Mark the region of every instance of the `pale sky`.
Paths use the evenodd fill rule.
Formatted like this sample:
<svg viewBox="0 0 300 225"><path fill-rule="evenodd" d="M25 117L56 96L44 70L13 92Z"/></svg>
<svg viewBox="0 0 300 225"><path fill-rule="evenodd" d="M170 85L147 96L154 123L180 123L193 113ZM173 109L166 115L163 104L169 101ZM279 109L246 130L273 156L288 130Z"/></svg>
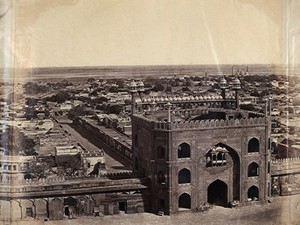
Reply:
<svg viewBox="0 0 300 225"><path fill-rule="evenodd" d="M100 66L113 65L157 65L180 64L219 64L282 63L286 61L284 53L287 46L285 42L285 26L286 10L290 10L297 14L294 5L298 4L297 0L17 0L16 6L0 19L0 29L4 30L0 36L0 40L4 45L0 60L0 67L14 64L18 67ZM0 11L2 15L10 7L3 3L7 0L0 0ZM15 35L11 33L9 27L13 27L11 18L16 18ZM297 35L289 45L299 45L299 37L296 30ZM10 49L15 49L15 60L7 60L14 51ZM293 6L287 9L283 6L288 2ZM8 37L12 38L15 42L10 42Z"/></svg>

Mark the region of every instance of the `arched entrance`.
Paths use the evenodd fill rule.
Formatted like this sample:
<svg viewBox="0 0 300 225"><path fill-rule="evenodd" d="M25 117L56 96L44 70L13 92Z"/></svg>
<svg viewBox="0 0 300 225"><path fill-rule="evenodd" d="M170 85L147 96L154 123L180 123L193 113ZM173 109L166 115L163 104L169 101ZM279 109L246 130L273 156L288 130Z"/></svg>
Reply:
<svg viewBox="0 0 300 225"><path fill-rule="evenodd" d="M254 186L251 186L248 190L248 198L252 200L252 201L256 201L259 200L259 191L258 187L257 187L253 185Z"/></svg>
<svg viewBox="0 0 300 225"><path fill-rule="evenodd" d="M227 206L228 202L228 195L227 197L228 189L227 184L220 180L216 180L208 186L207 193L207 195L208 203L216 205L225 206Z"/></svg>
<svg viewBox="0 0 300 225"><path fill-rule="evenodd" d="M191 198L189 194L185 193L184 193L180 195L178 202L178 207L182 209L190 209L191 207Z"/></svg>

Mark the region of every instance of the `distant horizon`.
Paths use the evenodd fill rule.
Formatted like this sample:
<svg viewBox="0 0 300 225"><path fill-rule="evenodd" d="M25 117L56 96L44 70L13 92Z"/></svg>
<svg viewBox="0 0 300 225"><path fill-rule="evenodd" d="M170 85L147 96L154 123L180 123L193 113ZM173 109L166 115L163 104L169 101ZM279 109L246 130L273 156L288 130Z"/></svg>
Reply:
<svg viewBox="0 0 300 225"><path fill-rule="evenodd" d="M235 66L239 67L246 66L282 66L287 67L288 65L287 64L279 63L247 63L235 64L231 63L225 64L227 63L215 64L210 64L204 63L206 64L142 64L122 65L121 64L115 65L80 65L60 66L49 66L29 67L18 68L10 67L0 68L0 70L9 69L23 70L24 69L37 69L58 68L95 68L114 67L166 67L187 66ZM300 64L291 64L288 66L299 67L300 67Z"/></svg>

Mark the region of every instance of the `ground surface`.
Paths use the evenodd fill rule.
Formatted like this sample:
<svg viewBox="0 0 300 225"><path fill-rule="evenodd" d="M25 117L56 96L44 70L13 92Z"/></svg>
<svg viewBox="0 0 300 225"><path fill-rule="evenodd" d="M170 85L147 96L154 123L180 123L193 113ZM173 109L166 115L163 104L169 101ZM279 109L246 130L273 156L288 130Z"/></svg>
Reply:
<svg viewBox="0 0 300 225"><path fill-rule="evenodd" d="M247 206L234 209L224 208L216 206L204 213L197 213L185 212L171 216L158 216L150 213L134 214L122 214L110 216L98 217L86 216L75 219L67 219L60 221L45 221L47 222L33 220L29 221L18 221L10 223L4 223L4 225L8 224L17 225L37 225L41 224L46 225L80 225L84 224L103 225L129 225L133 224L138 225L154 225L158 224L169 225L193 225L197 224L210 225L223 225L227 224L240 225L258 225L262 224L267 225L287 225L291 224L296 225L300 225L300 195L295 196L273 198L271 203L261 206Z"/></svg>

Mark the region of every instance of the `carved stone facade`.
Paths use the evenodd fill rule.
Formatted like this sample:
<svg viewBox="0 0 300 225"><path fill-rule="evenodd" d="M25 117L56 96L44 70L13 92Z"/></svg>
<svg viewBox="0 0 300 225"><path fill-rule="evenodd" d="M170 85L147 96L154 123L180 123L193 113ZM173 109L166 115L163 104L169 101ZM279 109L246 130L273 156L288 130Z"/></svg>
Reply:
<svg viewBox="0 0 300 225"><path fill-rule="evenodd" d="M271 190L270 178L269 133L269 119L263 115L252 115L240 110L221 110L208 109L202 112L200 116L190 111L185 117L190 119L179 121L170 118L170 111L164 111L154 112L150 115L133 115L132 125L133 151L135 170L143 175L151 179L151 208L153 212L161 211L168 215L184 210L196 210L202 208L206 203L228 206L234 201L239 202L240 205L262 203L266 202ZM213 118L217 111L222 112L222 119ZM166 118L169 112L169 118Z"/></svg>

